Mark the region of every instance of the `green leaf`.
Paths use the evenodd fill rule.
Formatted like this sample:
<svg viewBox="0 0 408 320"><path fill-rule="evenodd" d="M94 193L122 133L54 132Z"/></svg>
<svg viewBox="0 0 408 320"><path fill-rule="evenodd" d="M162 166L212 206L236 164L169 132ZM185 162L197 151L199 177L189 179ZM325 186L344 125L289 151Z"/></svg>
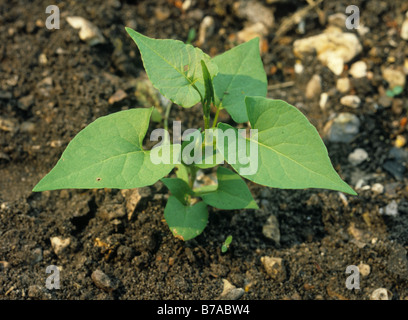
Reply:
<svg viewBox="0 0 408 320"><path fill-rule="evenodd" d="M386 96L391 97L391 98L394 97L395 93L394 94L393 90L389 89L387 90L386 91Z"/></svg>
<svg viewBox="0 0 408 320"><path fill-rule="evenodd" d="M184 180L177 178L164 178L160 180L164 183L174 197L175 196L182 204L186 205L187 203L186 199L189 194L190 196L194 195L194 193L189 186Z"/></svg>
<svg viewBox="0 0 408 320"><path fill-rule="evenodd" d="M69 144L56 165L35 187L32 191L38 191L73 188L87 189L94 188L116 188L129 189L151 185L169 173L173 168L175 164L154 164L150 155L151 151L143 150L142 143L148 128L152 109L139 108L119 112L97 119L76 135ZM174 146L169 146L171 151Z"/></svg>
<svg viewBox="0 0 408 320"><path fill-rule="evenodd" d="M205 94L203 102L203 106L204 116L208 118L210 115L210 107L212 102L213 104L214 100L214 91L211 76L205 63L202 59L201 61L202 69L204 81L205 89Z"/></svg>
<svg viewBox="0 0 408 320"><path fill-rule="evenodd" d="M222 107L226 109L234 121L238 123L248 122L248 120L244 98L248 95L253 96L261 96L265 97L267 92L267 79L259 51L259 38L255 38L228 51L212 59L218 66L219 73L213 80L216 98L216 106L222 101Z"/></svg>
<svg viewBox="0 0 408 320"><path fill-rule="evenodd" d="M259 209L250 192L246 183L240 176L229 170L222 167L218 167L217 172L218 188L214 192L206 193L200 195L204 202L216 208L225 210L242 209L244 208L249 209Z"/></svg>
<svg viewBox="0 0 408 320"><path fill-rule="evenodd" d="M196 237L203 231L207 224L208 220L208 212L206 204L203 202L199 202L192 206L184 206L175 196L170 196L164 211L164 216L167 223L174 236L183 240L186 241Z"/></svg>
<svg viewBox="0 0 408 320"><path fill-rule="evenodd" d="M341 179L330 163L327 150L316 129L298 109L281 100L273 100L260 97L246 97L248 116L252 129L259 130L254 136L243 138L239 135L237 130L226 124L218 124L223 131L230 129L236 132L237 140L244 140L247 152L252 156L250 163L253 172L243 173L249 167L236 157L230 164L239 174L252 181L265 186L290 189L321 188L341 191L349 194L356 195L355 191ZM224 158L228 158L228 152L225 144L224 149ZM258 151L249 152L251 148Z"/></svg>
<svg viewBox="0 0 408 320"><path fill-rule="evenodd" d="M230 234L226 239L224 243L221 248L222 253L228 252L227 251L232 241L232 237Z"/></svg>
<svg viewBox="0 0 408 320"><path fill-rule="evenodd" d="M228 246L231 244L232 240L232 236L230 234L226 239L224 244Z"/></svg>
<svg viewBox="0 0 408 320"><path fill-rule="evenodd" d="M148 76L153 85L166 97L177 104L187 108L193 106L201 101L201 96L205 95L204 83L201 62L202 59L207 66L212 78L217 74L218 70L217 66L211 62L210 57L204 53L198 48L180 41L168 39L164 40L149 38L129 28L125 29L137 45L140 51L145 69Z"/></svg>
<svg viewBox="0 0 408 320"><path fill-rule="evenodd" d="M403 87L401 86L395 86L392 90L393 94L396 96L402 93L403 91Z"/></svg>

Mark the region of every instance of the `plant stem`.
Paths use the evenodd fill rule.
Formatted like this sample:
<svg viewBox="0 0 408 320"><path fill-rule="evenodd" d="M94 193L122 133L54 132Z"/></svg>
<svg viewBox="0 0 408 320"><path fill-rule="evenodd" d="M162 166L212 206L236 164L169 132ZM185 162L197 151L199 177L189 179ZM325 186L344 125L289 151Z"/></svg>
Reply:
<svg viewBox="0 0 408 320"><path fill-rule="evenodd" d="M216 112L213 123L212 128L215 128L217 124L219 114L220 110L220 109L218 106Z"/></svg>
<svg viewBox="0 0 408 320"><path fill-rule="evenodd" d="M204 129L209 129L209 118L204 115L203 117L204 121Z"/></svg>
<svg viewBox="0 0 408 320"><path fill-rule="evenodd" d="M166 107L166 109L164 119L164 128L167 133L168 131L168 121L170 113L171 108L173 103L170 101L169 101ZM167 136L167 134L165 137L166 140Z"/></svg>
<svg viewBox="0 0 408 320"><path fill-rule="evenodd" d="M189 185L191 189L193 189L194 181L195 183L197 170L195 167L191 166L192 167L189 167L190 174L189 175Z"/></svg>
<svg viewBox="0 0 408 320"><path fill-rule="evenodd" d="M222 101L217 107L216 113L214 119L213 123L212 128L215 128L217 124L219 113L222 107Z"/></svg>
<svg viewBox="0 0 408 320"><path fill-rule="evenodd" d="M164 129L168 131L168 121L172 104L173 103L169 102L166 108L164 120Z"/></svg>

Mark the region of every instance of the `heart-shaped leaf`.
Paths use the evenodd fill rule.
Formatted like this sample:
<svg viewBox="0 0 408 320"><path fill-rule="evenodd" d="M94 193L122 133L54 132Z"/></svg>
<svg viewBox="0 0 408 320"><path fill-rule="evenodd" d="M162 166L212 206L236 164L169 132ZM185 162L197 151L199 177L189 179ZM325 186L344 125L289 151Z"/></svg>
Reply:
<svg viewBox="0 0 408 320"><path fill-rule="evenodd" d="M167 223L174 236L183 240L186 241L196 237L203 231L207 224L208 220L208 212L206 204L203 202L199 202L191 206L184 206L175 196L170 196L166 205L164 213L164 216Z"/></svg>
<svg viewBox="0 0 408 320"><path fill-rule="evenodd" d="M216 97L216 106L222 101L222 107L226 109L234 121L238 123L248 122L248 118L244 99L246 95L253 96L266 96L267 90L267 78L260 55L259 48L259 37L233 48L226 52L212 59L217 64L219 72L218 75L214 77L213 81Z"/></svg>
<svg viewBox="0 0 408 320"><path fill-rule="evenodd" d="M211 58L200 49L176 40L167 39L165 40L149 38L127 27L126 30L139 48L147 75L154 86L166 97L175 103L180 105L186 108L191 107L201 101L201 97L205 97L205 88L201 61L202 59L205 63L212 78L218 73L217 65L211 62Z"/></svg>
<svg viewBox="0 0 408 320"><path fill-rule="evenodd" d="M32 191L38 191L73 188L87 189L96 188L112 188L129 189L151 185L169 173L173 168L175 164L155 164L156 160L151 157L151 151L143 150L142 143L149 125L149 121L153 108L146 109L138 108L119 112L97 119L76 135L68 145L57 164L35 187ZM173 155L173 148L180 148L176 145L162 147L162 151L170 151L170 155ZM177 157L180 150L176 150Z"/></svg>
<svg viewBox="0 0 408 320"><path fill-rule="evenodd" d="M281 100L273 100L260 97L246 97L248 117L252 128L258 131L251 137L243 137L239 135L237 130L226 124L218 124L223 131L228 129L236 131L236 140L245 141L241 145L246 146L246 154L241 155L241 160L250 153L251 145L253 150L257 150L255 154L250 154L251 170L256 172L245 173L249 166L239 159L240 151L237 143L235 147L239 151L234 161L229 160L230 165L242 176L259 184L272 187L289 189L320 188L336 190L355 195L355 191L341 179L330 163L327 150L316 129L298 109ZM225 159L229 158L226 144L223 151Z"/></svg>

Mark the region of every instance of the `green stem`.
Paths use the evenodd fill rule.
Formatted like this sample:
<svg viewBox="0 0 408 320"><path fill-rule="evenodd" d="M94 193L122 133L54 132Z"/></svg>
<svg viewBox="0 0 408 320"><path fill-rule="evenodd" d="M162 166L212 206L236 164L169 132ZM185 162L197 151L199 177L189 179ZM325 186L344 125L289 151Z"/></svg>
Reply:
<svg viewBox="0 0 408 320"><path fill-rule="evenodd" d="M190 173L189 176L189 185L191 189L193 189L194 181L195 183L197 170L195 167L191 166L189 168Z"/></svg>
<svg viewBox="0 0 408 320"><path fill-rule="evenodd" d="M172 103L170 100L169 103L167 105L164 118L164 128L167 133L168 133L168 121L170 113L171 107L172 107ZM167 140L167 136L166 134L164 139L165 139L164 143L170 142L165 140Z"/></svg>
<svg viewBox="0 0 408 320"><path fill-rule="evenodd" d="M209 129L209 117L206 117L205 115L203 116L204 122L204 129Z"/></svg>
<svg viewBox="0 0 408 320"><path fill-rule="evenodd" d="M166 108L164 119L164 128L167 132L168 130L168 121L170 113L171 108L172 106L172 102L169 102Z"/></svg>
<svg viewBox="0 0 408 320"><path fill-rule="evenodd" d="M214 119L213 123L212 128L215 128L217 124L219 113L222 108L222 101L217 107L216 113Z"/></svg>

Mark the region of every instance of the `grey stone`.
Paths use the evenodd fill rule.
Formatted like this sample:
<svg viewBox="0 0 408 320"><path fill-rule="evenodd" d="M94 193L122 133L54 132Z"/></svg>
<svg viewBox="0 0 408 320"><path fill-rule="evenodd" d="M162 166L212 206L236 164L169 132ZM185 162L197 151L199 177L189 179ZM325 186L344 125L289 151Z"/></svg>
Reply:
<svg viewBox="0 0 408 320"><path fill-rule="evenodd" d="M368 157L368 153L363 149L362 148L358 148L353 151L353 152L349 154L348 159L348 160L352 165L356 166L360 164L365 161Z"/></svg>
<svg viewBox="0 0 408 320"><path fill-rule="evenodd" d="M360 121L356 115L349 113L340 113L332 122L329 127L328 132L328 137L329 141L334 142L342 142L347 143L353 140L355 136L359 133Z"/></svg>
<svg viewBox="0 0 408 320"><path fill-rule="evenodd" d="M271 215L263 226L262 232L265 237L274 241L277 243L281 242L280 241L280 235L279 222L275 215Z"/></svg>
<svg viewBox="0 0 408 320"><path fill-rule="evenodd" d="M221 294L217 299L218 300L237 300L239 299L244 295L245 291L243 288L238 288L230 283L227 279L223 279L223 290Z"/></svg>
<svg viewBox="0 0 408 320"><path fill-rule="evenodd" d="M97 269L92 273L91 277L96 286L101 289L107 292L111 292L117 289L117 286L111 278L101 271L102 270Z"/></svg>

